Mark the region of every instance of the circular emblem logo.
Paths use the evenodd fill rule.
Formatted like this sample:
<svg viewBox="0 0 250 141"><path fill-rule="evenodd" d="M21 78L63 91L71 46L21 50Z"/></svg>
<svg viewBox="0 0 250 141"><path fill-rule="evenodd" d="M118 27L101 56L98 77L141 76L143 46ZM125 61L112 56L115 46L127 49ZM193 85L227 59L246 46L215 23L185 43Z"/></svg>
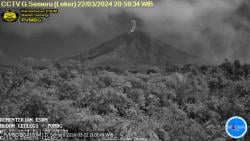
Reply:
<svg viewBox="0 0 250 141"><path fill-rule="evenodd" d="M231 138L236 139L242 138L247 132L247 122L242 118L238 116L233 116L235 117L232 117L229 119L228 120L226 123L225 128L226 132Z"/></svg>

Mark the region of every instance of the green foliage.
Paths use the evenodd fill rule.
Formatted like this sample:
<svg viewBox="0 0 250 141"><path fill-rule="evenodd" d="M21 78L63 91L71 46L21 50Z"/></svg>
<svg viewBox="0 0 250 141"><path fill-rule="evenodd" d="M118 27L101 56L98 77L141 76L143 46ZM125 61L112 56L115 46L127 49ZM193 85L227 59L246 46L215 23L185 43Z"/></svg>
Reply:
<svg viewBox="0 0 250 141"><path fill-rule="evenodd" d="M248 117L250 110L250 100L249 96L250 92L249 65L242 65L238 60L233 63L227 61L218 67L214 66L205 66L199 67L195 65L178 66L178 68L167 69L173 72L164 72L158 68L149 69L145 72L137 72L122 70L118 68L104 67L87 68L79 61L70 60L70 61L55 62L55 65L39 67L29 66L24 67L4 66L0 66L0 117L48 117L51 123L62 123L65 128L73 132L83 132L87 130L99 130L111 131L118 137L139 137L146 138L151 141L192 141L215 140L225 139L222 129L227 119L235 114L244 117Z"/></svg>
<svg viewBox="0 0 250 141"><path fill-rule="evenodd" d="M65 82L59 87L58 98L61 100L69 99L73 100L77 100L81 93L81 89L80 84L82 82L75 80L73 80L69 82Z"/></svg>
<svg viewBox="0 0 250 141"><path fill-rule="evenodd" d="M99 91L100 92L93 91L91 94L91 95L86 96L87 102L87 106L88 104L90 108L95 111L99 114L106 114L110 112L113 112L118 111L119 114L123 115L125 114L125 110L129 108L133 104L132 100L127 97L128 96L118 89L106 88L104 88Z"/></svg>

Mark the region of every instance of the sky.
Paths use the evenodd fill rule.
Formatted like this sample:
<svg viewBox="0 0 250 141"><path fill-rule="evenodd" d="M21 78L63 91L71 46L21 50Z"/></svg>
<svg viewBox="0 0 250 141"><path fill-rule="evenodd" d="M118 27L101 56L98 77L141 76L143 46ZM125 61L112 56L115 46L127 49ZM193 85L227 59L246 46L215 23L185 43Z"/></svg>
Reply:
<svg viewBox="0 0 250 141"><path fill-rule="evenodd" d="M15 23L9 24L0 22L0 63L17 63L27 58L42 59L46 58L51 59L58 59L73 55L80 52L84 52L90 48L111 39L124 32L129 32L131 20L135 19L137 22L137 29L145 32L152 37L163 41L179 49L187 52L198 57L202 63L209 63L214 64L221 63L226 57L230 60L238 59L246 63L250 58L250 39L250 17L249 10L250 4L245 0L155 0L155 6L152 8L79 8L75 9L71 8L67 8L59 9L59 14L53 15L40 24L27 24Z"/></svg>

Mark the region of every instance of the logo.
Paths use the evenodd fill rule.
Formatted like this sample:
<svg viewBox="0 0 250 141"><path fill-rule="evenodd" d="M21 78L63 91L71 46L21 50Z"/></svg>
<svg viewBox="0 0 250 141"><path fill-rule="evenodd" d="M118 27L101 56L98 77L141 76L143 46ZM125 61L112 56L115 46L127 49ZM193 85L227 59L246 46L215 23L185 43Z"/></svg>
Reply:
<svg viewBox="0 0 250 141"><path fill-rule="evenodd" d="M235 117L232 117L229 119L228 120L226 123L225 128L226 132L231 138L236 139L242 138L247 132L247 127L248 129L246 121L242 118L238 116L233 116Z"/></svg>
<svg viewBox="0 0 250 141"><path fill-rule="evenodd" d="M6 10L8 11L4 11L1 15L1 17L4 22L10 22L8 23L16 22L19 16L20 15L16 12L12 10Z"/></svg>

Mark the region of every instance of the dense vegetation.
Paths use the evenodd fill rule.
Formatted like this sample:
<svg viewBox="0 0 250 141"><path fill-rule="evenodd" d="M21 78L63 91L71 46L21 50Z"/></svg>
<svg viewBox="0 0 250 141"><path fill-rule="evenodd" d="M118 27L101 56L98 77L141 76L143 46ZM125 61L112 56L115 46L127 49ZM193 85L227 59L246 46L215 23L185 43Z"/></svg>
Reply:
<svg viewBox="0 0 250 141"><path fill-rule="evenodd" d="M57 62L53 65L44 66L32 65L26 64L22 66L0 66L0 117L48 117L51 123L62 123L65 128L72 132L82 132L88 130L110 130L118 136L129 137L142 137L152 141L225 141L227 136L224 130L224 126L227 119L235 115L241 116L250 122L250 66L240 64L239 60L232 63L225 61L221 66L202 66L190 65L165 67L164 69L155 67L149 70L139 71L131 71L117 68L105 67L99 67L87 68L79 61L65 62ZM249 135L242 140L248 141L250 140Z"/></svg>

